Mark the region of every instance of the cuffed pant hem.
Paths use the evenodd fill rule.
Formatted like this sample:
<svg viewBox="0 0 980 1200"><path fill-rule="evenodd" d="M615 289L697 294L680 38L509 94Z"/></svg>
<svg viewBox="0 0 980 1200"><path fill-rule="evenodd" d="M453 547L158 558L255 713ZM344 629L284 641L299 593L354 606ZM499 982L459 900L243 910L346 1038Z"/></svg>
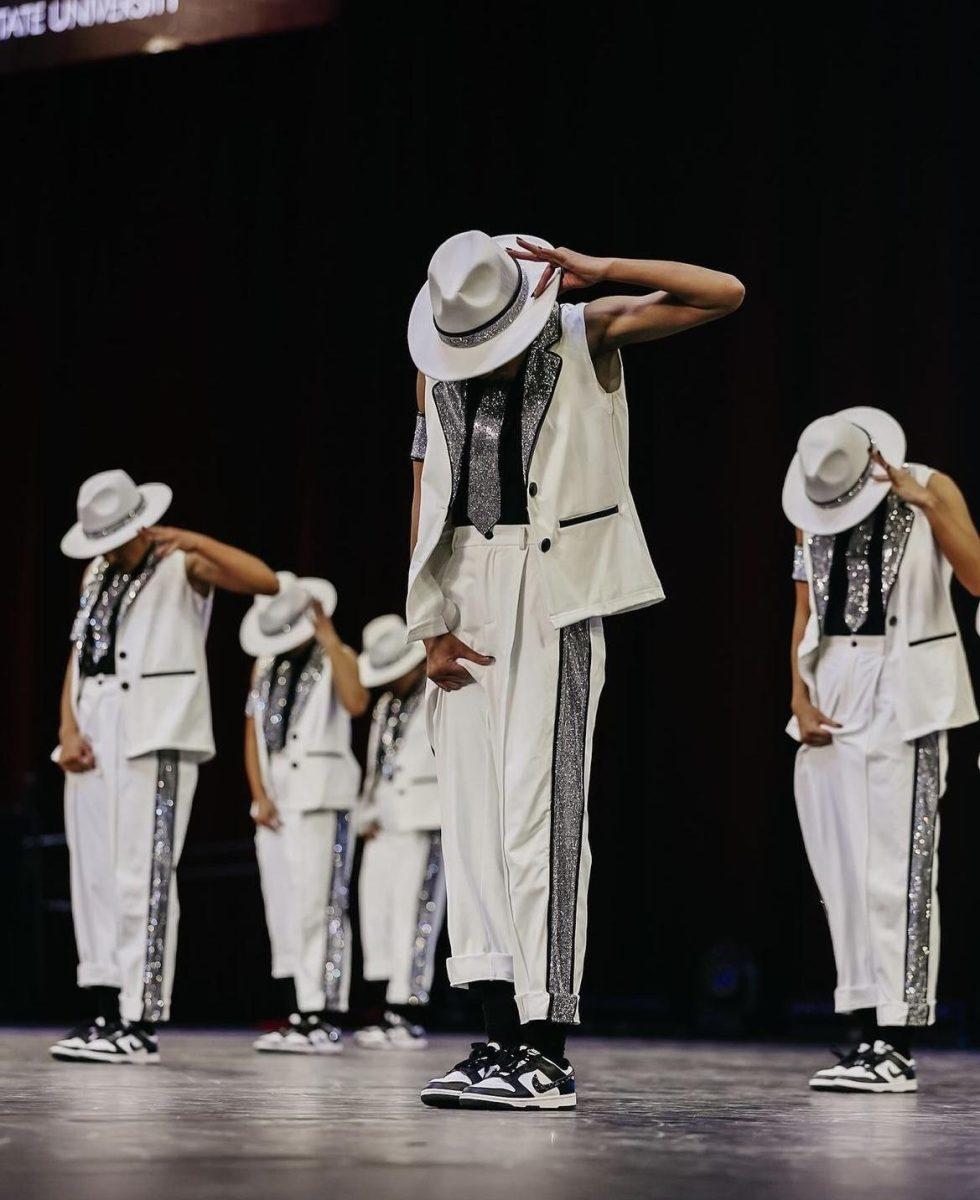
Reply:
<svg viewBox="0 0 980 1200"><path fill-rule="evenodd" d="M936 1001L930 1001L926 1006L926 1019L910 1019L909 1005L903 1002L886 1003L877 1005L876 1013L878 1025L888 1027L906 1026L917 1027L935 1024L935 1015Z"/></svg>
<svg viewBox="0 0 980 1200"><path fill-rule="evenodd" d="M78 986L82 988L101 987L114 988L118 989L121 985L120 973L116 967L97 964L79 963L76 976Z"/></svg>
<svg viewBox="0 0 980 1200"><path fill-rule="evenodd" d="M385 964L379 966L377 962L373 961L369 963L365 960L362 971L362 977L364 981L371 982L379 982L391 979L391 969Z"/></svg>
<svg viewBox="0 0 980 1200"><path fill-rule="evenodd" d="M120 1014L123 1020L129 1022L139 1022L145 1020L144 1013L144 1001L143 996L131 997L121 994L120 999ZM161 1022L170 1021L170 1003L169 999L164 1001L155 1020Z"/></svg>
<svg viewBox="0 0 980 1200"><path fill-rule="evenodd" d="M271 976L273 979L280 980L293 978L295 974L293 964L283 961L273 962Z"/></svg>
<svg viewBox="0 0 980 1200"><path fill-rule="evenodd" d="M525 1024L532 1021L550 1020L560 1024L579 1024L579 995L553 994L546 992L529 992L516 995L516 1002L521 1023Z"/></svg>
<svg viewBox="0 0 980 1200"><path fill-rule="evenodd" d="M301 993L297 991L297 1007L302 1012L322 1012L326 1007L326 992L313 992ZM347 1012L347 1007L345 1003L342 1007L338 1004L329 1006L331 1011L340 1012Z"/></svg>
<svg viewBox="0 0 980 1200"><path fill-rule="evenodd" d="M484 954L449 957L446 964L449 981L452 987L467 988L472 982L497 980L513 982L514 978L513 959L511 955L500 953L488 953Z"/></svg>
<svg viewBox="0 0 980 1200"><path fill-rule="evenodd" d="M863 1009L876 1007L878 996L876 988L872 984L865 987L837 988L834 994L834 1006L837 1013L848 1013Z"/></svg>

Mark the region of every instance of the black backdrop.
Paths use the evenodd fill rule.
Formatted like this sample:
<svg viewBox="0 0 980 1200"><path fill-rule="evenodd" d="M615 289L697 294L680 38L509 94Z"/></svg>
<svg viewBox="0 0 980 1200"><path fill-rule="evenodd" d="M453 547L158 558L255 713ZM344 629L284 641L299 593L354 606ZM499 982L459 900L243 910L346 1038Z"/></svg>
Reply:
<svg viewBox="0 0 980 1200"><path fill-rule="evenodd" d="M47 761L79 572L56 549L82 478L109 465L174 486L173 521L246 545L276 566L329 575L339 588L338 627L355 644L366 619L401 605L406 564L414 375L403 344L406 314L434 244L457 229L526 230L589 252L685 259L735 271L749 288L745 307L729 321L628 354L634 490L669 602L607 623L609 676L599 721L591 803L594 857L586 1013L599 1025L691 1031L801 1031L828 1009L832 969L827 935L798 834L791 791L792 745L785 736L791 535L778 506L782 475L800 427L819 413L857 402L890 408L908 427L911 456L951 471L980 509L974 346L977 178L970 125L978 94L972 54L979 16L970 4L865 3L846 16L767 3L722 13L695 4L605 5L585 23L554 6L356 6L331 29L19 77L5 82L2 262L5 516L14 549L7 557L2 817L4 1009L11 1017L69 1015L75 1003L58 772ZM176 998L180 1018L243 1021L268 1010L267 959L238 746L247 664L236 643L243 601L219 598L210 643L219 758L202 772L182 877L183 921ZM953 735L951 783L944 811L942 990L957 1034L970 1033L980 1009L975 931L980 899L975 864L978 735L970 729ZM960 618L972 628L973 602L959 594Z"/></svg>

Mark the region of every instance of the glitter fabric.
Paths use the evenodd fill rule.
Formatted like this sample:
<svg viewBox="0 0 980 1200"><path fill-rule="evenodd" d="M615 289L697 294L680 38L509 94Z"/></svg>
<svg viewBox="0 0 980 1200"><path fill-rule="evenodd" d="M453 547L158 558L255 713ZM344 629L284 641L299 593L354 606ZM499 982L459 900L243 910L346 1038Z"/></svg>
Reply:
<svg viewBox="0 0 980 1200"><path fill-rule="evenodd" d="M466 394L467 388L465 380L455 382L440 382L434 385L432 396L435 402L444 436L451 467L452 488L449 508L454 502L459 484L462 459L466 442Z"/></svg>
<svg viewBox="0 0 980 1200"><path fill-rule="evenodd" d="M376 777L389 781L394 777L397 766L397 757L400 744L412 716L421 702L425 689L424 677L403 699L386 692L375 709L375 720L382 724L377 748Z"/></svg>
<svg viewBox="0 0 980 1200"><path fill-rule="evenodd" d="M277 663L273 660L259 672L246 705L246 715L260 714L264 738L269 752L276 753L283 749L289 727L298 722L308 700L311 689L320 678L323 670L323 650L317 643L312 649L296 680L291 706L289 700L293 672L297 665L288 658L283 658Z"/></svg>
<svg viewBox="0 0 980 1200"><path fill-rule="evenodd" d="M427 447L427 432L426 419L424 413L418 412L416 416L415 429L410 456L412 460L420 462L424 461Z"/></svg>
<svg viewBox="0 0 980 1200"><path fill-rule="evenodd" d="M499 520L501 509L501 485L499 459L499 441L506 411L507 387L484 387L475 415L470 440L468 471L467 513L474 527L486 535Z"/></svg>
<svg viewBox="0 0 980 1200"><path fill-rule="evenodd" d="M163 984L165 963L167 922L173 863L175 810L178 782L179 752L165 749L157 754L158 769L157 773L149 899L146 929L143 980L143 1021L160 1021L163 1017Z"/></svg>
<svg viewBox="0 0 980 1200"><path fill-rule="evenodd" d="M845 560L847 579L847 588L844 610L844 623L852 633L858 633L868 618L871 570L869 555L874 527L873 515L853 528L845 552Z"/></svg>
<svg viewBox="0 0 980 1200"><path fill-rule="evenodd" d="M434 968L434 959L436 948L436 927L444 893L442 844L440 831L430 833L430 843L424 875L419 894L419 904L411 972L409 1003L423 1005L428 1003Z"/></svg>
<svg viewBox="0 0 980 1200"><path fill-rule="evenodd" d="M792 579L797 582L806 582L807 577L806 574L804 549L801 544L796 544L794 548L792 574Z"/></svg>
<svg viewBox="0 0 980 1200"><path fill-rule="evenodd" d="M531 345L527 359L521 425L522 457L525 483L528 482L531 458L536 444L539 430L556 388L562 365L561 357L547 349L559 340L562 334L561 306L556 303L542 331Z"/></svg>
<svg viewBox="0 0 980 1200"><path fill-rule="evenodd" d="M79 609L72 627L71 638L75 645L82 674L91 675L101 670L114 671L114 663L111 659L115 638L115 632L157 565L157 556L151 551L135 576L126 571L115 571L104 557L98 561L92 578L81 597Z"/></svg>
<svg viewBox="0 0 980 1200"><path fill-rule="evenodd" d="M923 1026L929 1023L929 978L934 869L940 784L940 759L939 734L933 733L915 741L915 775L908 885L907 923L905 969L905 999L908 1006L907 1023L911 1026Z"/></svg>
<svg viewBox="0 0 980 1200"><path fill-rule="evenodd" d="M315 643L311 649L309 656L299 675L296 685L294 698L289 720L289 724L298 723L306 706L313 688L320 680L324 672L324 652L319 643Z"/></svg>
<svg viewBox="0 0 980 1200"><path fill-rule="evenodd" d="M890 492L886 501L887 506L883 537L881 582L883 609L887 610L890 595L895 583L915 517L914 509L903 502L895 493Z"/></svg>
<svg viewBox="0 0 980 1200"><path fill-rule="evenodd" d="M834 551L835 539L834 535L821 535L813 534L808 536L812 573L812 589L818 621L823 623L829 597L829 583Z"/></svg>
<svg viewBox="0 0 980 1200"><path fill-rule="evenodd" d="M350 814L345 811L337 811L327 911L327 935L324 974L325 1006L328 1010L340 1011L346 1007L345 976L350 970L350 934L348 908L351 863Z"/></svg>
<svg viewBox="0 0 980 1200"><path fill-rule="evenodd" d="M560 632L559 690L553 753L551 816L551 890L549 906L548 990L551 996L549 1018L555 1022L572 1023L577 1017L578 998L573 992L577 900L585 806L585 754L592 651L590 621L586 620L564 627Z"/></svg>
<svg viewBox="0 0 980 1200"><path fill-rule="evenodd" d="M458 348L472 348L486 343L510 327L524 308L529 293L529 279L517 262L519 277L515 291L505 309L494 319L480 328L469 333L453 334L444 331L434 324L438 335L445 344Z"/></svg>

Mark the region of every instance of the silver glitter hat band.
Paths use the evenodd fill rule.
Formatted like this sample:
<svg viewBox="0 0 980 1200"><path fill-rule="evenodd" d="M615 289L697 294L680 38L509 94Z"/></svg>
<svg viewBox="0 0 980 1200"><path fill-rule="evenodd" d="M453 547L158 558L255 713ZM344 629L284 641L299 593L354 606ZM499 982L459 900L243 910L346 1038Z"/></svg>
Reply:
<svg viewBox="0 0 980 1200"><path fill-rule="evenodd" d="M88 538L94 540L109 536L122 529L144 511L146 507L146 498L141 494L139 504L125 516L109 525L96 530L83 529L84 535Z"/></svg>
<svg viewBox="0 0 980 1200"><path fill-rule="evenodd" d="M451 334L441 329L433 318L433 324L440 339L447 345L457 348L472 348L483 344L497 336L509 327L516 319L525 306L529 291L529 280L519 263L515 263L518 269L518 284L510 300L501 313L490 321L470 331L460 334Z"/></svg>
<svg viewBox="0 0 980 1200"><path fill-rule="evenodd" d="M868 438L869 461L856 482L842 494L829 500L822 501L807 497L811 502L821 508L831 508L844 504L859 494L865 486L872 473L873 467L873 461L870 456L877 450L877 445L869 433L861 427L857 426Z"/></svg>

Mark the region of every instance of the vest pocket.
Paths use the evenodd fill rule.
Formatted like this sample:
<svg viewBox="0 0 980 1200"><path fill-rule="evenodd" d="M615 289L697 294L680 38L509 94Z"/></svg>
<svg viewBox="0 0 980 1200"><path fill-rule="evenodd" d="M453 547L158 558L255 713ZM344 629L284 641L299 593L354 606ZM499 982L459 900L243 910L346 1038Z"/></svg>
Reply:
<svg viewBox="0 0 980 1200"><path fill-rule="evenodd" d="M619 510L618 504L607 508L590 513L578 516L560 519L559 522L559 528L565 528L601 519L617 514Z"/></svg>
<svg viewBox="0 0 980 1200"><path fill-rule="evenodd" d="M172 670L141 673L140 678L145 679L165 677L184 676L190 676L198 673L193 669L188 669L184 670Z"/></svg>
<svg viewBox="0 0 980 1200"><path fill-rule="evenodd" d="M343 757L340 751L333 750L327 750L323 751L306 751L306 757L312 757L339 758Z"/></svg>
<svg viewBox="0 0 980 1200"><path fill-rule="evenodd" d="M914 640L908 643L910 648L926 644L957 637L957 632L953 631L947 633L934 635Z"/></svg>

